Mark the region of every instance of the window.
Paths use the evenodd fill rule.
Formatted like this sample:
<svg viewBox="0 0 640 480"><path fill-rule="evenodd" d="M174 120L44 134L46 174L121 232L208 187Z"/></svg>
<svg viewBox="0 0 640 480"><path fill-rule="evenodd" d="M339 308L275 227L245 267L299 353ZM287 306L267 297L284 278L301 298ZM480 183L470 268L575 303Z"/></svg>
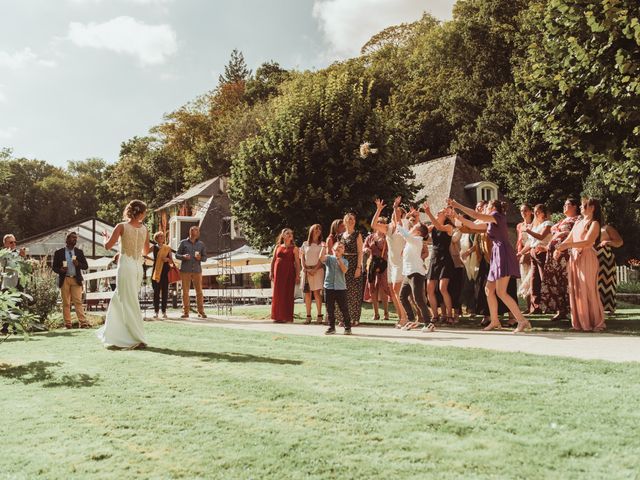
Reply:
<svg viewBox="0 0 640 480"><path fill-rule="evenodd" d="M486 186L481 188L481 199L485 201L489 201L494 199L497 197L497 193L494 188Z"/></svg>

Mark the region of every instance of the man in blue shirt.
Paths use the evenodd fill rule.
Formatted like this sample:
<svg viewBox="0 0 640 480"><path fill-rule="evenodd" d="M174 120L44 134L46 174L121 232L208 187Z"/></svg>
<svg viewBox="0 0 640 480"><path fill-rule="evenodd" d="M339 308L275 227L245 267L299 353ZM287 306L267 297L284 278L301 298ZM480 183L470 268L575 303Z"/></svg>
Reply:
<svg viewBox="0 0 640 480"><path fill-rule="evenodd" d="M335 334L335 306L337 302L343 317L345 327L344 334L351 335L351 323L348 308L346 294L347 289L346 284L345 273L348 269L349 262L344 257L345 245L341 242L335 242L333 246L333 255L326 255L326 246L323 247L320 260L325 264L325 278L324 282L325 294L325 298L329 327L325 332L326 335L330 335Z"/></svg>
<svg viewBox="0 0 640 480"><path fill-rule="evenodd" d="M88 328L89 326L86 321L82 300L83 284L82 270L88 269L88 265L83 251L75 246L77 242L77 234L71 231L66 238L66 246L56 251L54 254L52 266L53 271L59 275L58 285L61 291L65 328L72 328L71 313L71 304L74 305L80 328Z"/></svg>
<svg viewBox="0 0 640 480"><path fill-rule="evenodd" d="M201 263L207 260L205 244L199 240L200 230L198 226L192 226L189 231L189 237L180 241L175 257L181 261L181 265L180 269L183 299L183 314L180 318L189 318L190 308L190 300L189 291L192 282L196 293L196 299L198 315L199 318L207 318L204 309L204 305L202 285L202 272Z"/></svg>

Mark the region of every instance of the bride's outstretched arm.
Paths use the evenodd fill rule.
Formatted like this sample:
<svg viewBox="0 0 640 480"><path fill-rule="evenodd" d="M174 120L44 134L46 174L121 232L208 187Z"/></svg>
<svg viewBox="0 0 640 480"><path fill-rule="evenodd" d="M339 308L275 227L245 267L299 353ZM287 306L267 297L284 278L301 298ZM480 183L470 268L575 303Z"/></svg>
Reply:
<svg viewBox="0 0 640 480"><path fill-rule="evenodd" d="M151 248L149 234L148 230L147 229L146 237L143 249L143 255L148 255L151 250Z"/></svg>
<svg viewBox="0 0 640 480"><path fill-rule="evenodd" d="M123 228L122 224L117 224L112 233L110 238L107 239L107 233L103 231L103 236L105 241L104 246L106 250L110 250L116 244L120 237L122 233ZM147 241L148 243L148 238Z"/></svg>

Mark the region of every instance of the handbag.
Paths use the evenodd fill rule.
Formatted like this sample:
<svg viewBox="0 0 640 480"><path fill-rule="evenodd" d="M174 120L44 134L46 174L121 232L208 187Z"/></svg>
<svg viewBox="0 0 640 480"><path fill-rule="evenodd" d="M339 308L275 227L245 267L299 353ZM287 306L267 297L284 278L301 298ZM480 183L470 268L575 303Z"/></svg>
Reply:
<svg viewBox="0 0 640 480"><path fill-rule="evenodd" d="M377 274L381 274L385 272L387 268L387 260L384 259L384 255L386 250L386 239L385 239L382 251L380 256L370 256L367 266L367 276L369 283L375 283L375 279Z"/></svg>
<svg viewBox="0 0 640 480"><path fill-rule="evenodd" d="M181 280L180 270L179 270L174 263L170 267L168 274L168 282L169 284L176 283Z"/></svg>

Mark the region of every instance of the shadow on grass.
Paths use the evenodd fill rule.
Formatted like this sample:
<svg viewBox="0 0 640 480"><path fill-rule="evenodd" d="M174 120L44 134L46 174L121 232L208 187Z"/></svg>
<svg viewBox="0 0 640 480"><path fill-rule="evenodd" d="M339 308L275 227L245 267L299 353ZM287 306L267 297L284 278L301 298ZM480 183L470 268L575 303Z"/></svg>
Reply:
<svg viewBox="0 0 640 480"><path fill-rule="evenodd" d="M265 363L283 365L300 365L304 362L297 360L282 359L258 356L248 354L231 352L229 353L205 352L185 350L175 350L166 348L152 347L148 347L140 352L149 352L182 357L186 357L201 358L205 361L215 362L216 361L223 361L235 363Z"/></svg>
<svg viewBox="0 0 640 480"><path fill-rule="evenodd" d="M52 370L63 364L60 362L52 362L37 361L22 365L0 364L0 377L6 378L19 381L24 384L41 383L44 388L54 388L59 387L78 388L89 387L93 386L99 382L99 376L93 376L86 374L79 374L56 376Z"/></svg>

